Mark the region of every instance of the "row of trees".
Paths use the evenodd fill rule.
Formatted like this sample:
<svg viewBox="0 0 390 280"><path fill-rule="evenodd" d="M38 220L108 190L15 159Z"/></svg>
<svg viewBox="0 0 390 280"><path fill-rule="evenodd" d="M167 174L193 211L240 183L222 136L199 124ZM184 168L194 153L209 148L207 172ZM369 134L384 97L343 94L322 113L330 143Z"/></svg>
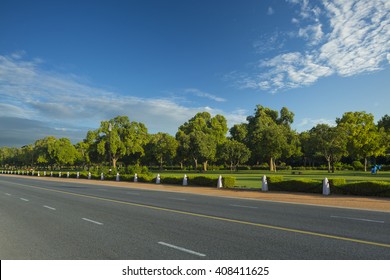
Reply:
<svg viewBox="0 0 390 280"><path fill-rule="evenodd" d="M191 165L196 169L200 164L203 170L207 171L209 164L227 164L234 170L238 165L248 163L252 165L267 162L271 171L276 171L277 163L283 161L293 165L312 165L326 161L329 172L334 171L335 164L347 156L351 159L364 161L366 171L369 158L389 155L390 145L390 118L387 114L375 125L373 115L365 112L348 112L336 120L336 126L319 124L308 131L298 133L291 128L295 115L285 107L278 111L258 105L253 115L247 117L247 122L235 125L228 130L226 117L220 115L212 116L207 112L200 112L179 127L175 137L165 133L149 134L145 124L129 120L128 116L119 116L107 121L102 121L99 128L88 132L84 140L74 145L66 138L57 139L51 136L38 140L33 144L18 148L4 147L0 149L2 165L41 167L81 166L85 168L95 165L105 164L116 168L119 161L121 165L141 164L148 166L158 164L162 169L165 164L180 164L181 168Z"/></svg>

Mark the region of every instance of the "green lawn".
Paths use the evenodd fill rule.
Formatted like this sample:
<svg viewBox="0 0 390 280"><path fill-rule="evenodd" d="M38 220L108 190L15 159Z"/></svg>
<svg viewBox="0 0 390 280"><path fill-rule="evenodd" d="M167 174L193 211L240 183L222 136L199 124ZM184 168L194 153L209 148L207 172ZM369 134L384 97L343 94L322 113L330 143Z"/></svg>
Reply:
<svg viewBox="0 0 390 280"><path fill-rule="evenodd" d="M375 175L373 175L369 172L357 171L337 171L334 173L329 173L326 171L310 170L290 171L278 171L277 173L261 170L253 171L240 171L236 172L224 171L211 171L203 173L199 173L188 171L170 171L152 172L155 174L159 173L162 176L184 176L184 174L216 177L220 175L225 176L231 176L236 178L236 186L250 188L261 188L261 179L263 175L270 176L274 175L283 176L285 180L304 178L318 180L322 180L325 178L344 178L347 182L362 181L371 181L375 180L382 181L386 181L390 182L390 171L382 171ZM291 173L295 171L295 175ZM301 171L301 175L297 173Z"/></svg>

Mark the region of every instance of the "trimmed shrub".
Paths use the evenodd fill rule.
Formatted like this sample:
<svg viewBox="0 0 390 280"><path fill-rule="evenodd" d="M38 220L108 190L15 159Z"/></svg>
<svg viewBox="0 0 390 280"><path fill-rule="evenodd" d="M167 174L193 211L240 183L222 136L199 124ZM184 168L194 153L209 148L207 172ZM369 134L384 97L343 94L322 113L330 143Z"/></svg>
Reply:
<svg viewBox="0 0 390 280"><path fill-rule="evenodd" d="M366 181L362 182L356 182L348 183L342 186L341 190L343 194L351 195L372 196L386 197L390 197L390 182L378 181Z"/></svg>
<svg viewBox="0 0 390 280"><path fill-rule="evenodd" d="M338 187L346 184L346 180L343 178L330 178L329 181L330 187L334 187L336 186Z"/></svg>
<svg viewBox="0 0 390 280"><path fill-rule="evenodd" d="M223 188L234 188L235 186L235 177L222 177L223 181L222 179L223 184Z"/></svg>
<svg viewBox="0 0 390 280"><path fill-rule="evenodd" d="M308 179L297 179L293 180L276 182L273 182L269 183L269 190L272 191L299 192L310 193L322 193L322 183L323 182L314 180Z"/></svg>
<svg viewBox="0 0 390 280"><path fill-rule="evenodd" d="M182 185L184 176L183 177L175 176L170 176L168 177L160 177L162 185L163 184L167 184Z"/></svg>
<svg viewBox="0 0 390 280"><path fill-rule="evenodd" d="M277 175L273 176L269 176L267 177L267 181L269 184L281 182L283 181L283 176Z"/></svg>
<svg viewBox="0 0 390 280"><path fill-rule="evenodd" d="M137 174L138 182L152 183L153 182L154 184L155 180L155 177L151 174L147 173L149 174ZM133 177L134 179L134 174Z"/></svg>
<svg viewBox="0 0 390 280"><path fill-rule="evenodd" d="M217 186L217 178L213 178L204 176L198 176L194 177L189 177L188 184L194 186Z"/></svg>

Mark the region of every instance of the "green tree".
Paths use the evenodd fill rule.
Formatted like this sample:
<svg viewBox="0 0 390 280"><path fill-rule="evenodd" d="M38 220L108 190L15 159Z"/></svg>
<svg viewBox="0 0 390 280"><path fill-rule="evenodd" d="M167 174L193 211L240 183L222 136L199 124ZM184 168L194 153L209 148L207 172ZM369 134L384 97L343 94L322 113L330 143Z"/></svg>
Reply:
<svg viewBox="0 0 390 280"><path fill-rule="evenodd" d="M226 120L222 115L217 115L212 118L208 112L197 113L197 114L187 122L180 126L176 134L176 138L178 141L180 146L179 151L183 157L192 158L195 164L196 169L200 160L203 164L203 170L207 171L208 162L216 159L217 146L222 144L226 139L226 134L228 130Z"/></svg>
<svg viewBox="0 0 390 280"><path fill-rule="evenodd" d="M114 168L116 168L116 164L119 159L126 155L133 155L137 153L144 154L144 147L148 141L148 134L146 126L144 124L137 122L131 122L127 116L118 116L108 121L102 121L100 127L95 135L97 144L97 152L101 155L108 155L109 160Z"/></svg>
<svg viewBox="0 0 390 280"><path fill-rule="evenodd" d="M37 140L34 144L34 148L36 156L36 163L39 165L47 166L51 166L52 167L56 162L55 163L55 158L50 155L49 150L49 145L53 145L57 140L54 136L49 136L42 139Z"/></svg>
<svg viewBox="0 0 390 280"><path fill-rule="evenodd" d="M163 133L159 132L159 133L152 135L151 135L149 144L148 144L151 153L154 157L159 163L160 165L160 169L164 168L163 167L163 164L165 161L172 160L176 155L178 144L177 140L172 136L166 133Z"/></svg>
<svg viewBox="0 0 390 280"><path fill-rule="evenodd" d="M297 133L291 130L290 125L293 121L294 114L284 107L281 110L280 118L278 112L264 107L260 105L257 105L254 116L247 116L248 126L247 124L248 136L247 134L248 142L248 146L252 153L252 157L258 160L269 160L270 171L276 171L276 159L281 158L282 156L287 158L299 152L299 141Z"/></svg>
<svg viewBox="0 0 390 280"><path fill-rule="evenodd" d="M240 124L236 124L232 127L231 127L229 131L232 139L242 143L247 144L248 142L247 136L248 134L248 128L246 123L242 123Z"/></svg>
<svg viewBox="0 0 390 280"><path fill-rule="evenodd" d="M386 114L386 115L383 116L378 122L378 128L383 128L386 132L390 133L390 116Z"/></svg>
<svg viewBox="0 0 390 280"><path fill-rule="evenodd" d="M336 121L338 127L347 134L347 150L350 155L357 160L364 159L365 172L367 169L368 157L376 157L385 154L386 148L383 144L383 134L379 131L377 126L374 123L374 116L363 111L359 112L347 112L343 114L342 118L337 118Z"/></svg>
<svg viewBox="0 0 390 280"><path fill-rule="evenodd" d="M229 139L223 143L220 150L221 154L221 158L229 162L231 171L236 170L238 165L247 162L250 157L251 153L249 149L247 148L245 144L242 143L235 140L231 140Z"/></svg>
<svg viewBox="0 0 390 280"><path fill-rule="evenodd" d="M51 158L55 160L56 164L60 166L60 168L64 165L73 165L78 157L79 157L79 155L76 149L73 145L68 138L61 138L53 142L48 143L48 151Z"/></svg>
<svg viewBox="0 0 390 280"><path fill-rule="evenodd" d="M347 146L346 135L344 131L338 127L331 127L326 124L319 124L313 128L309 131L309 135L310 139L308 140L311 149L317 153L325 158L328 164L328 172L335 173L334 164L342 159L340 158L347 155L346 144Z"/></svg>

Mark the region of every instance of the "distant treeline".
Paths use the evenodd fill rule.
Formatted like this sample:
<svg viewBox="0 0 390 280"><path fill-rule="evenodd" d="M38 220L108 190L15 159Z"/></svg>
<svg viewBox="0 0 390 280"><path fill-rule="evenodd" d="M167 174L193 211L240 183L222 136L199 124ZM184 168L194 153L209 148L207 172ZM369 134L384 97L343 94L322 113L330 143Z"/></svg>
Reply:
<svg viewBox="0 0 390 280"><path fill-rule="evenodd" d="M248 116L246 123L236 124L228 130L226 118L221 115L212 116L207 112L200 112L179 127L175 137L166 133L149 134L147 128L143 123L132 121L126 116L118 116L110 120L102 121L99 128L87 132L85 139L74 145L69 139L50 136L38 140L33 144L18 148L0 147L1 164L2 168L35 168L48 169L63 168L88 169L95 166L103 166L111 168L123 168L127 166L154 166L162 170L165 166L175 166L181 169L201 169L206 172L210 166L214 169L223 168L237 169L262 167L270 170L294 168L326 168L330 172L342 167L366 170L369 164L390 164L390 117L386 114L375 125L373 115L365 112L345 112L341 118L336 118L336 127L325 124L319 124L307 131L299 133L291 128L295 114L284 107L279 111L257 105L253 115Z"/></svg>

